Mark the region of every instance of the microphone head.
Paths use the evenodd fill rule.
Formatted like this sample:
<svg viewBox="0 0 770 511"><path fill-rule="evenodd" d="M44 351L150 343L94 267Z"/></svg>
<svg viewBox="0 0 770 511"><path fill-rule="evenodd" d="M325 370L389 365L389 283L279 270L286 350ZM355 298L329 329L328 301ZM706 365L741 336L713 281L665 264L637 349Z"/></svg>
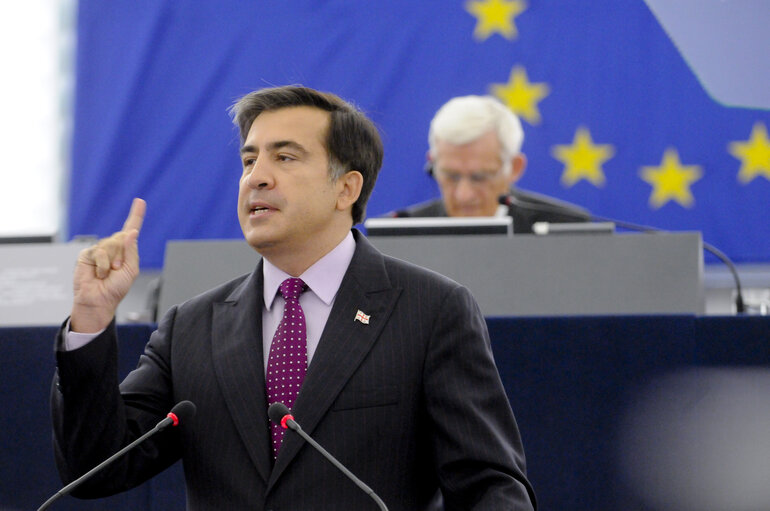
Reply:
<svg viewBox="0 0 770 511"><path fill-rule="evenodd" d="M290 414L290 411L287 406L283 403L279 402L275 402L269 406L268 411L268 415L271 421L275 422L277 424L281 424L282 420L285 416Z"/></svg>
<svg viewBox="0 0 770 511"><path fill-rule="evenodd" d="M191 401L185 400L176 404L169 413L169 415L173 414L177 419L177 423L181 422L185 422L193 417L196 413L196 407Z"/></svg>

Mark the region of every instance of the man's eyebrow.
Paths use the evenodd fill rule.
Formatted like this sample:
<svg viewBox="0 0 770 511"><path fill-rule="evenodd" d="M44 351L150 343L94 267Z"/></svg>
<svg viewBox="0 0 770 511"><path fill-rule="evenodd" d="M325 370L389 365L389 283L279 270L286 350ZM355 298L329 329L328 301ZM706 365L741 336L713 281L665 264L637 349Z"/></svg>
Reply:
<svg viewBox="0 0 770 511"><path fill-rule="evenodd" d="M284 148L292 149L300 152L303 154L307 154L308 152L303 145L295 141L291 140L281 140L272 142L267 145L267 149L273 151ZM242 155L246 153L254 153L258 152L257 148L252 145L243 146L240 150L240 154Z"/></svg>
<svg viewBox="0 0 770 511"><path fill-rule="evenodd" d="M268 150L275 150L285 148L292 149L300 152L303 154L307 154L308 152L303 145L295 141L291 140L281 140L268 144Z"/></svg>
<svg viewBox="0 0 770 511"><path fill-rule="evenodd" d="M242 155L246 153L251 153L256 152L256 148L252 145L247 145L249 146L242 146L240 150L240 154Z"/></svg>

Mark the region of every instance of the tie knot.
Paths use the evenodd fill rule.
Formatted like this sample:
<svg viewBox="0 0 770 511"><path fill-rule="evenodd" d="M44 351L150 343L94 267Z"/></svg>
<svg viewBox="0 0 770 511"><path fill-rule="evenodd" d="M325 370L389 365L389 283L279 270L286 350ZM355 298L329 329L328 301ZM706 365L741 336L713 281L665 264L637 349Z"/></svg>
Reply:
<svg viewBox="0 0 770 511"><path fill-rule="evenodd" d="M303 292L307 289L307 286L301 278L288 278L282 282L279 288L281 295L287 300L296 300L300 295Z"/></svg>

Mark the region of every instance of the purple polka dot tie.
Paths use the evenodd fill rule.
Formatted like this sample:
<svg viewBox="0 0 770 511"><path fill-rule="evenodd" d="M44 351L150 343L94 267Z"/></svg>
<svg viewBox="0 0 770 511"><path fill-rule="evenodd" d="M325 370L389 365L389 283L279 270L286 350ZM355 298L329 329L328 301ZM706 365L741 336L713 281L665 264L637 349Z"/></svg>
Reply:
<svg viewBox="0 0 770 511"><path fill-rule="evenodd" d="M282 402L290 409L292 408L304 379L307 367L307 353L305 316L299 302L299 295L307 289L306 285L300 278L288 278L280 285L279 290L285 300L285 305L283 317L276 331L271 344L268 360L266 376L266 384L268 403ZM271 428L274 456L277 457L285 430L279 425L271 422Z"/></svg>

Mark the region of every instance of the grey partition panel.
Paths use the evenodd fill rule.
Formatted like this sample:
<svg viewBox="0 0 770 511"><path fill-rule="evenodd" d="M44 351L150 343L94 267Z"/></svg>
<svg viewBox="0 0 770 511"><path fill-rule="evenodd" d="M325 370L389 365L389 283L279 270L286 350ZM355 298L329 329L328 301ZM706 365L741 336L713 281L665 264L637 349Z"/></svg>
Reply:
<svg viewBox="0 0 770 511"><path fill-rule="evenodd" d="M384 253L437 271L467 286L477 299L484 314L488 316L679 313L703 314L704 309L702 240L699 232L682 233L628 234L562 234L550 236L519 235L511 237L493 236L443 236L370 238L373 244ZM162 287L158 312L162 314L170 307L225 281L253 270L260 257L243 241L172 241L167 244Z"/></svg>
<svg viewBox="0 0 770 511"><path fill-rule="evenodd" d="M72 292L73 272L79 251L87 245L79 243L55 244L46 243L34 244L0 245L0 326L57 325L62 323L70 313L72 305Z"/></svg>
<svg viewBox="0 0 770 511"><path fill-rule="evenodd" d="M473 292L485 316L687 313L701 314L704 310L703 285L703 255L700 232L681 233L577 234L561 234L550 236L518 235L511 238L493 236L485 237L376 238L371 241L383 252L437 271L467 286Z"/></svg>
<svg viewBox="0 0 770 511"><path fill-rule="evenodd" d="M159 318L171 307L231 279L253 271L261 257L243 240L210 240L196 241L180 240L178 241L169 241L166 246L162 279L157 312Z"/></svg>

